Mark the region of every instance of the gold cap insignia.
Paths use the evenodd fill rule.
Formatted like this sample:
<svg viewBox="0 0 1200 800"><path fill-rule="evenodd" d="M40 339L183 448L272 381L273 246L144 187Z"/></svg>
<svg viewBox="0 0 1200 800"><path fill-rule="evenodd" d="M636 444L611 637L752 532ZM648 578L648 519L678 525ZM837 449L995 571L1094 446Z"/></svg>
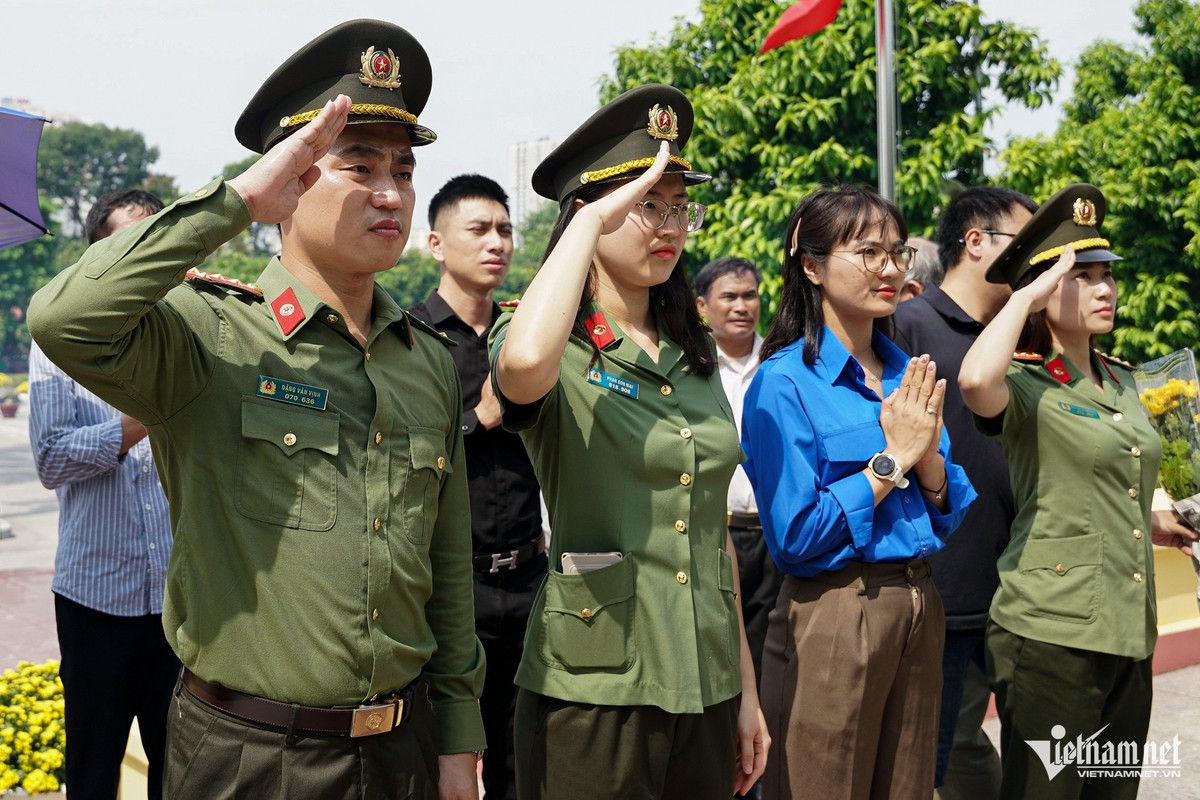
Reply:
<svg viewBox="0 0 1200 800"><path fill-rule="evenodd" d="M1078 198L1074 201L1073 208L1073 220L1076 225L1094 227L1098 224L1097 222L1095 206L1091 200L1082 198Z"/></svg>
<svg viewBox="0 0 1200 800"><path fill-rule="evenodd" d="M664 110L657 103L649 112L648 134L653 138L673 141L678 138L678 123L676 113L670 105Z"/></svg>
<svg viewBox="0 0 1200 800"><path fill-rule="evenodd" d="M399 63L390 47L385 54L373 46L361 55L361 67L359 77L360 82L367 86L389 89L395 89L401 87L401 82L399 78Z"/></svg>

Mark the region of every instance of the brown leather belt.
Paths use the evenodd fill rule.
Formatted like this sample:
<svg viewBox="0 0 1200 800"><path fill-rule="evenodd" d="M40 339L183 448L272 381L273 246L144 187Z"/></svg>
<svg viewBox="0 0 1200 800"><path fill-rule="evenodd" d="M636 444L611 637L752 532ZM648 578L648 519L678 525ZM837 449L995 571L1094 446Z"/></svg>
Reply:
<svg viewBox="0 0 1200 800"><path fill-rule="evenodd" d="M362 737L386 733L397 727L408 718L417 681L376 703L352 708L317 708L279 702L243 693L204 681L185 668L182 672L181 683L191 695L204 704L255 725L282 732L314 736L337 736Z"/></svg>
<svg viewBox="0 0 1200 800"><path fill-rule="evenodd" d="M545 540L541 535L515 549L498 553L473 553L473 566L476 572L496 573L503 567L513 571L521 564L529 561L545 551Z"/></svg>
<svg viewBox="0 0 1200 800"><path fill-rule="evenodd" d="M762 530L759 514L753 512L747 513L727 511L727 527L731 528L749 530Z"/></svg>

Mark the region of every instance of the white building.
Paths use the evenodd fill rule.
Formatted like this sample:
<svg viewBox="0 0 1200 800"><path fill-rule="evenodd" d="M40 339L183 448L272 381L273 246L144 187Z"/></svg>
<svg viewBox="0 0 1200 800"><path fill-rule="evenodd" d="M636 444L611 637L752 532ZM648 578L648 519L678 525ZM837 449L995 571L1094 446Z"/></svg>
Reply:
<svg viewBox="0 0 1200 800"><path fill-rule="evenodd" d="M532 175L538 164L556 147L560 144L561 140L542 138L534 141L522 142L512 145L510 149L510 215L515 231L519 231L528 216L550 202L535 193L531 185ZM514 244L519 247L522 243L515 239Z"/></svg>

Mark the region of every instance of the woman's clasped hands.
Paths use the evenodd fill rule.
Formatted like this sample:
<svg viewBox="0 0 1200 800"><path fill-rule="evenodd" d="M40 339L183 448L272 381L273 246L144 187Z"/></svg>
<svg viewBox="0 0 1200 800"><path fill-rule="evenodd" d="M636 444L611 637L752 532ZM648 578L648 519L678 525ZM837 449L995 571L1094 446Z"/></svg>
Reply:
<svg viewBox="0 0 1200 800"><path fill-rule="evenodd" d="M937 378L936 365L927 354L910 360L900 383L882 402L880 422L887 444L887 450L905 471L928 463L937 458L943 422L942 414L946 380Z"/></svg>

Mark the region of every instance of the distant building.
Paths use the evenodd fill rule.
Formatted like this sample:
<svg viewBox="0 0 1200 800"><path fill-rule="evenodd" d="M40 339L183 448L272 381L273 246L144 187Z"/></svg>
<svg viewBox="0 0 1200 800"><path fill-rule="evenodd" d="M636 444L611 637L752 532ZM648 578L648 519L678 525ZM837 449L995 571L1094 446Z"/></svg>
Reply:
<svg viewBox="0 0 1200 800"><path fill-rule="evenodd" d="M427 227L412 226L410 233L404 252L415 251L426 254L430 253L429 242L429 237L430 229Z"/></svg>
<svg viewBox="0 0 1200 800"><path fill-rule="evenodd" d="M519 232L528 216L551 202L537 194L532 190L531 181L533 172L537 166L562 140L542 138L538 140L514 144L510 149L510 215L515 231ZM517 246L521 245L518 235L513 243Z"/></svg>

